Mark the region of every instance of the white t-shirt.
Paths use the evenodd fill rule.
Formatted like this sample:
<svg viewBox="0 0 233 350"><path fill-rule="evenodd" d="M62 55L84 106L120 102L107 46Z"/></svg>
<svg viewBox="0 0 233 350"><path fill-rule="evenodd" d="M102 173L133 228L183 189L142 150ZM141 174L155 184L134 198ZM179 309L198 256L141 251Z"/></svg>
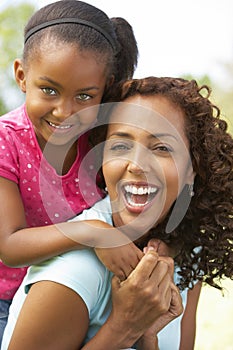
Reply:
<svg viewBox="0 0 233 350"><path fill-rule="evenodd" d="M4 333L1 350L7 350L8 345L19 313L31 284L44 280L48 280L62 284L70 288L80 295L87 307L89 314L90 323L85 343L89 341L96 333L106 320L111 312L111 284L112 274L99 260L92 249L82 249L84 250L73 251L63 254L41 263L30 267L24 280L17 292L14 298L11 306L7 325ZM163 329L158 335L160 350L174 350L179 349L180 337L180 326L181 316L180 316ZM97 203L91 208L85 211L70 221L93 219L98 219L106 222L112 225L111 207L109 197L107 197ZM183 305L186 306L187 289L182 294ZM175 283L179 278L176 269L174 275Z"/></svg>

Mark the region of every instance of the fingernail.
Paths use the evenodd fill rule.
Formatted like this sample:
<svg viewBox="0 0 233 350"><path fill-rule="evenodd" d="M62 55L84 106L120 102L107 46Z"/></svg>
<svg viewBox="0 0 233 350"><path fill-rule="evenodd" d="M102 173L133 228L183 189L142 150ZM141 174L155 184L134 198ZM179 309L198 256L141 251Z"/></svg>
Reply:
<svg viewBox="0 0 233 350"><path fill-rule="evenodd" d="M156 249L154 247L150 246L148 248L147 246L147 251L153 250L154 252Z"/></svg>

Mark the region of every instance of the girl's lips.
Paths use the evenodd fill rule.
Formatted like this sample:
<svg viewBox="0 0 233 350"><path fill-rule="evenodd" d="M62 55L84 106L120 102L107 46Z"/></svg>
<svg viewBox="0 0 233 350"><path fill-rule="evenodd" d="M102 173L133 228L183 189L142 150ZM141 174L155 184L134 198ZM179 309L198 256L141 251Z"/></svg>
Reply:
<svg viewBox="0 0 233 350"><path fill-rule="evenodd" d="M56 124L50 121L46 121L49 125L50 126L55 129L58 130L66 130L72 128L73 125L69 124L63 124L65 123L60 124Z"/></svg>
<svg viewBox="0 0 233 350"><path fill-rule="evenodd" d="M126 206L127 210L133 213L138 213L138 214L145 210L151 206L156 195L158 191L158 187L154 185L144 184L137 184L133 183L135 184L128 184L124 185L122 189L124 201Z"/></svg>

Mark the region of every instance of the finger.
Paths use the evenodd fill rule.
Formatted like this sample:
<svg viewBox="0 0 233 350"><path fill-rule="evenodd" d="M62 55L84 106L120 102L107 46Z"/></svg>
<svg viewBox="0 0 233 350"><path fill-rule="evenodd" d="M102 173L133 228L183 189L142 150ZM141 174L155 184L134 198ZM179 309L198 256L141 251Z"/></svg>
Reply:
<svg viewBox="0 0 233 350"><path fill-rule="evenodd" d="M147 249L149 247L153 247L156 251L157 253L161 242L161 240L153 238L154 239L150 239L147 244L147 247L144 247Z"/></svg>
<svg viewBox="0 0 233 350"><path fill-rule="evenodd" d="M121 261L122 259L121 264L119 264L116 266L121 265L121 274L120 276L118 275L121 279L122 280L128 277L138 264L141 259L144 255L143 252L132 243L131 243L129 247L127 247L127 255L125 254L122 256ZM124 276L122 278L122 274L123 272Z"/></svg>
<svg viewBox="0 0 233 350"><path fill-rule="evenodd" d="M129 277L131 278L135 278L142 282L143 281L148 280L153 272L154 269L158 261L158 255L155 251L150 249L142 258L136 267L132 272Z"/></svg>
<svg viewBox="0 0 233 350"><path fill-rule="evenodd" d="M169 271L169 266L167 262L163 260L160 260L160 258L158 258L158 261L151 274L150 279L154 284L155 287L158 287L161 282L165 276L167 273L169 277L171 283L171 277Z"/></svg>
<svg viewBox="0 0 233 350"><path fill-rule="evenodd" d="M171 287L170 278L169 274L166 274L160 282L158 286L157 290L155 290L155 299L159 300L159 308L161 313L164 313L168 311L171 303Z"/></svg>
<svg viewBox="0 0 233 350"><path fill-rule="evenodd" d="M113 276L112 279L111 283L112 287L112 290L118 290L120 287L120 283L121 283L120 279L116 276Z"/></svg>
<svg viewBox="0 0 233 350"><path fill-rule="evenodd" d="M131 247L132 249L128 257L128 262L130 259L130 263L131 269L134 269L137 265L144 255L144 254L139 248L134 245L134 243L132 243Z"/></svg>
<svg viewBox="0 0 233 350"><path fill-rule="evenodd" d="M165 256L159 256L159 261L163 261L163 262L167 263L169 272L172 279L173 281L174 275L174 261L171 257Z"/></svg>
<svg viewBox="0 0 233 350"><path fill-rule="evenodd" d="M169 275L168 273L164 275L164 276L161 280L158 286L158 290L161 296L167 301L167 305L169 306L171 302L171 280Z"/></svg>
<svg viewBox="0 0 233 350"><path fill-rule="evenodd" d="M171 290L171 305L170 312L176 317L182 314L183 310L183 308L182 299L178 288L173 284L172 283Z"/></svg>

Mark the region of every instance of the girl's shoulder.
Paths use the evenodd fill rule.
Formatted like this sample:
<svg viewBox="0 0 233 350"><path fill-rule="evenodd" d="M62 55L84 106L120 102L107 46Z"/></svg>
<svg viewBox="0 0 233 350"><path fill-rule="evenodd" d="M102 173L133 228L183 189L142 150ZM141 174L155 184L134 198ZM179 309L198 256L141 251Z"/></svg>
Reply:
<svg viewBox="0 0 233 350"><path fill-rule="evenodd" d="M9 130L16 131L24 129L30 129L31 125L31 124L27 115L25 105L23 105L15 109L0 117L0 126L1 130Z"/></svg>

